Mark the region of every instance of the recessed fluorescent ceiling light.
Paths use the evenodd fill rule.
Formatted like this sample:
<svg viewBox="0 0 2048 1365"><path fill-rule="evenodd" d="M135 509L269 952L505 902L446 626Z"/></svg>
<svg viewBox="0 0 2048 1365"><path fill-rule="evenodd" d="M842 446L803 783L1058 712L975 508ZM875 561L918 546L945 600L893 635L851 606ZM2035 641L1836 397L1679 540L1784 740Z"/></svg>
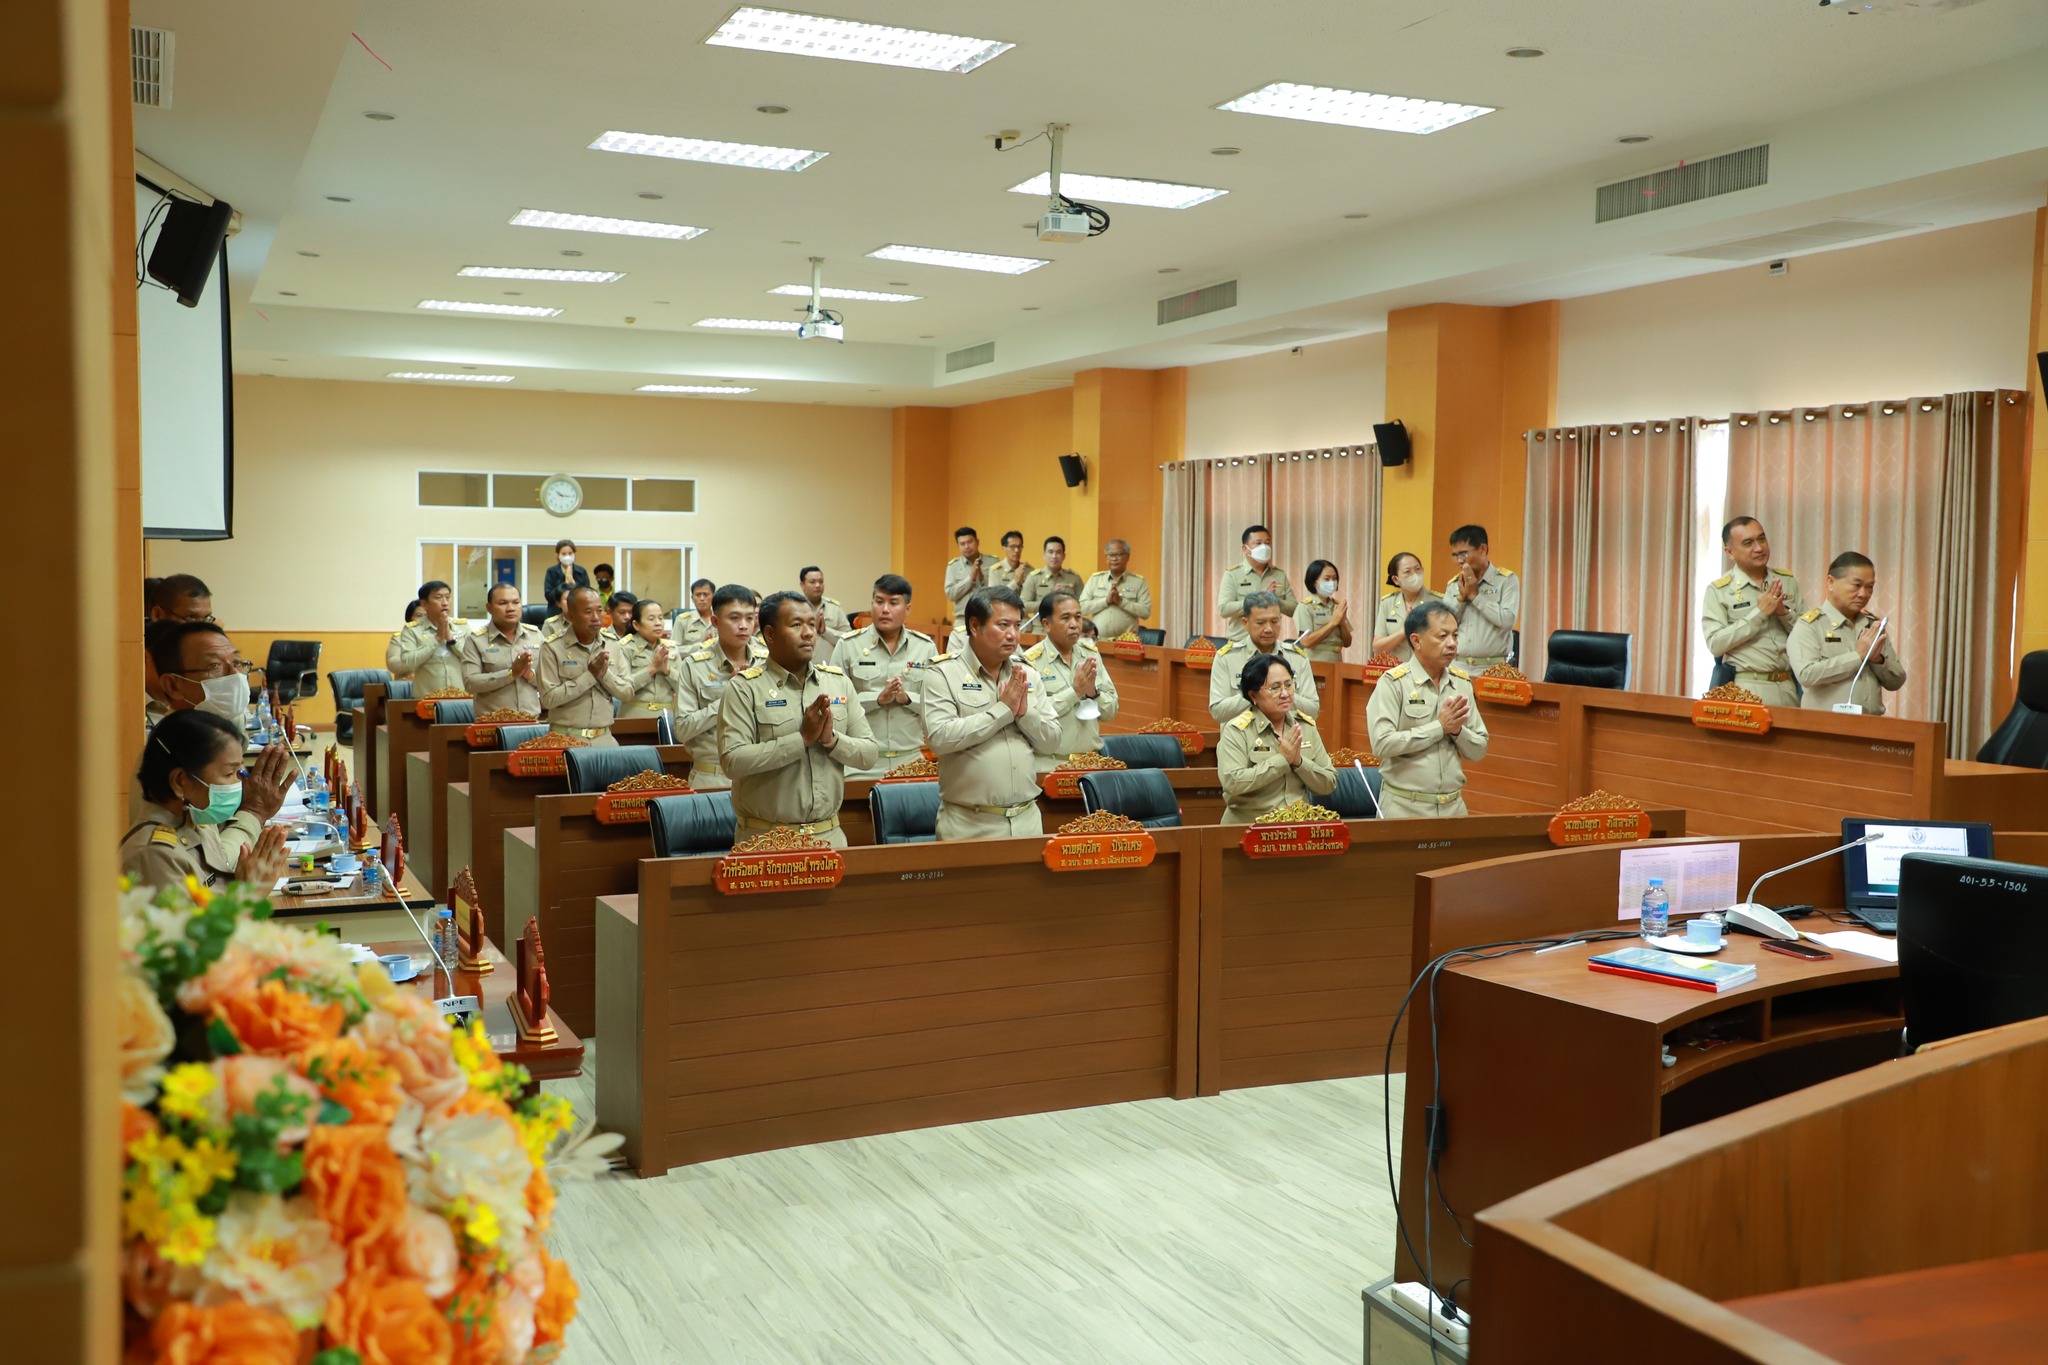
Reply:
<svg viewBox="0 0 2048 1365"><path fill-rule="evenodd" d="M758 391L754 387L736 386L674 384L646 384L638 387L635 392L689 394L727 395L752 393Z"/></svg>
<svg viewBox="0 0 2048 1365"><path fill-rule="evenodd" d="M1177 209L1186 209L1226 194L1226 190L1142 179L1063 173L1061 180L1061 193L1089 201ZM1011 192L1044 196L1050 193L1050 173L1042 173L1011 188Z"/></svg>
<svg viewBox="0 0 2048 1365"><path fill-rule="evenodd" d="M507 374L420 372L390 372L386 378L416 381L446 381L484 383L512 383L515 376Z"/></svg>
<svg viewBox="0 0 2048 1365"><path fill-rule="evenodd" d="M819 291L822 297L834 299L874 302L899 302L920 301L923 296L905 293L825 287ZM810 297L811 286L799 284L788 284L767 291L773 295Z"/></svg>
<svg viewBox="0 0 2048 1365"><path fill-rule="evenodd" d="M590 149L778 171L800 171L822 159L827 153L813 150L617 131L607 131L589 145Z"/></svg>
<svg viewBox="0 0 2048 1365"><path fill-rule="evenodd" d="M895 244L891 244L868 253L870 258L940 266L1014 275L1022 274L1048 263L1045 259L1016 257Z"/></svg>
<svg viewBox="0 0 2048 1365"><path fill-rule="evenodd" d="M734 318L730 317L712 317L698 320L694 325L698 327L740 330L782 331L796 332L802 324L798 321Z"/></svg>
<svg viewBox="0 0 2048 1365"><path fill-rule="evenodd" d="M512 316L546 317L557 316L563 311L559 308L429 299L420 301L417 308L427 310L497 314Z"/></svg>
<svg viewBox="0 0 2048 1365"><path fill-rule="evenodd" d="M1216 107L1221 110L1426 135L1495 111L1491 107L1444 102L1283 82L1269 85Z"/></svg>
<svg viewBox="0 0 2048 1365"><path fill-rule="evenodd" d="M478 266L467 266L458 271L458 276L500 279L600 283L613 282L625 277L622 272L591 270Z"/></svg>
<svg viewBox="0 0 2048 1365"><path fill-rule="evenodd" d="M633 236L687 240L703 234L706 230L700 227L529 209L522 209L510 221L510 225Z"/></svg>
<svg viewBox="0 0 2048 1365"><path fill-rule="evenodd" d="M968 72L1013 48L1012 43L752 7L741 7L707 40L706 44L956 73Z"/></svg>

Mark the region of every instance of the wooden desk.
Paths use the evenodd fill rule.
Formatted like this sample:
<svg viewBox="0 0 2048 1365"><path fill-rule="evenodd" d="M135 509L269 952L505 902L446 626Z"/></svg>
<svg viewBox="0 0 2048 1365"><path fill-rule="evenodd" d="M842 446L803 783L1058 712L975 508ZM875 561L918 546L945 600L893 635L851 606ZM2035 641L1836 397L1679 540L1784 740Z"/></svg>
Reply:
<svg viewBox="0 0 2048 1365"><path fill-rule="evenodd" d="M420 718L415 701L405 701L387 706L380 736L378 776L383 802L377 809L381 818L396 815L410 845L414 836L410 812L407 755L425 750L431 722Z"/></svg>
<svg viewBox="0 0 2048 1365"><path fill-rule="evenodd" d="M501 1059L525 1067L536 1081L572 1078L580 1074L585 1047L582 1041L551 1008L547 1019L558 1035L554 1044L540 1045L521 1042L510 1002L516 987L516 971L493 942L486 944L484 959L495 964L495 970L483 975L457 967L451 988L448 974L437 966L418 938L365 944L378 955L409 953L416 966L428 968L399 989L415 990L431 1000L454 995L475 995L479 998L485 1031L492 1048Z"/></svg>
<svg viewBox="0 0 2048 1365"><path fill-rule="evenodd" d="M353 777L372 815L380 815L385 808L380 771L383 743L382 733L389 689L387 684L371 683L365 685L362 705L356 715L351 739L354 756Z"/></svg>
<svg viewBox="0 0 2048 1365"><path fill-rule="evenodd" d="M360 872L353 874L350 887L323 895L303 896L275 893L270 897L275 917L314 916L339 912L370 909L410 907L417 909L434 906L437 898L422 884L409 863L395 890L387 879L376 895L364 894Z"/></svg>
<svg viewBox="0 0 2048 1365"><path fill-rule="evenodd" d="M1634 1365L1646 1361L1717 1365L1745 1362L2014 1361L2040 1359L2047 1293L2048 1199L2043 1199L2041 1156L2048 1137L2048 1018L1996 1030L1812 1087L1617 1155L1529 1190L1478 1215L1475 1282L1491 1286L1472 1341L1475 1365L1518 1365L1566 1359L1585 1365Z"/></svg>
<svg viewBox="0 0 2048 1365"><path fill-rule="evenodd" d="M448 784L466 775L469 748L466 725L429 725L423 748L406 756L407 813L411 823L402 822L410 858L428 885L444 886L452 881L453 870L448 863L448 831L445 791Z"/></svg>

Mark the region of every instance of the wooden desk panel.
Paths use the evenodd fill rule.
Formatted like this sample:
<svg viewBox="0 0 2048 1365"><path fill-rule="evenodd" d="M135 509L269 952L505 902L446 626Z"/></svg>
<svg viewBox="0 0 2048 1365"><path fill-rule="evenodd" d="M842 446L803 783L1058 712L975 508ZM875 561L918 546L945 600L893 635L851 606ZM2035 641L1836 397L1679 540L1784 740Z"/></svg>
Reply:
<svg viewBox="0 0 2048 1365"><path fill-rule="evenodd" d="M1919 1365L1938 1360L1947 1365L2002 1365L2039 1356L2048 1342L2048 1250L1786 1291L1728 1301L1723 1307L1847 1365Z"/></svg>
<svg viewBox="0 0 2048 1365"><path fill-rule="evenodd" d="M413 823L404 826L408 850L428 885L444 885L453 879L448 857L448 830L445 795L447 785L467 773L467 725L431 725L423 749L407 757L407 809Z"/></svg>
<svg viewBox="0 0 2048 1365"><path fill-rule="evenodd" d="M383 740L379 754L379 781L384 793L384 804L378 813L384 817L396 815L410 847L413 831L410 815L409 767L406 756L425 750L432 723L419 718L415 702L407 701L387 708L384 725L380 730Z"/></svg>
<svg viewBox="0 0 2048 1365"><path fill-rule="evenodd" d="M1943 820L1980 821L1996 825L2026 823L2048 827L2048 770L2021 768L1952 759L1946 761L1936 815Z"/></svg>
<svg viewBox="0 0 2048 1365"><path fill-rule="evenodd" d="M1516 814L1554 813L1565 802L1591 791L1569 791L1563 704L1553 693L1563 690L1545 687L1538 691L1537 699L1527 708L1481 702L1482 719L1489 729L1489 750L1485 761L1467 766L1467 808L1476 814ZM1370 747L1362 716L1353 743L1366 749ZM1690 802L1664 796L1652 804L1686 806ZM1652 803L1648 796L1637 798Z"/></svg>
<svg viewBox="0 0 2048 1365"><path fill-rule="evenodd" d="M1166 695L1167 669L1159 660L1148 658L1141 661L1128 661L1105 656L1104 665L1118 691L1119 709L1113 726L1119 730L1136 731L1168 714L1164 709Z"/></svg>
<svg viewBox="0 0 2048 1365"><path fill-rule="evenodd" d="M366 684L363 703L352 710L351 752L352 756L351 777L363 794L364 799L374 811L376 795L375 732L382 722L385 694L385 684Z"/></svg>

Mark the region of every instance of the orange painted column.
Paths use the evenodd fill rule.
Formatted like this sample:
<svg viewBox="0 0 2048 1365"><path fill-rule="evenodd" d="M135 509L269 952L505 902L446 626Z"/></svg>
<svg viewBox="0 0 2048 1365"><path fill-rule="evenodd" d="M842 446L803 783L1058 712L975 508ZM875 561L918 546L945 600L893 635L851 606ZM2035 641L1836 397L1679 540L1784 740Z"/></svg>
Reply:
<svg viewBox="0 0 2048 1365"><path fill-rule="evenodd" d="M943 579L952 526L948 514L951 412L944 408L906 407L894 409L892 429L892 486L895 494L892 515L890 565L909 580L916 591L909 620L920 630L943 618L946 624L937 637L943 645L945 632L950 630L950 611L944 600ZM867 609L867 585L863 584L843 604L850 614Z"/></svg>
<svg viewBox="0 0 2048 1365"><path fill-rule="evenodd" d="M1167 438L1178 446L1175 424L1184 427L1185 371L1106 369L1076 374L1072 417L1074 450L1088 463L1087 497L1075 500L1069 553L1071 565L1085 576L1101 566L1100 553L1105 541L1121 538L1131 543L1133 570L1157 586L1161 570L1161 477L1158 471L1162 388L1167 392ZM1181 397L1178 407L1170 400L1175 391Z"/></svg>
<svg viewBox="0 0 2048 1365"><path fill-rule="evenodd" d="M2029 405L2026 478L2027 497L2019 614L2019 655L2048 648L2048 405L2035 355L2048 349L2048 209L2036 210L2036 221L2029 353L2026 366ZM2013 674L2016 681L2019 658L2013 659Z"/></svg>

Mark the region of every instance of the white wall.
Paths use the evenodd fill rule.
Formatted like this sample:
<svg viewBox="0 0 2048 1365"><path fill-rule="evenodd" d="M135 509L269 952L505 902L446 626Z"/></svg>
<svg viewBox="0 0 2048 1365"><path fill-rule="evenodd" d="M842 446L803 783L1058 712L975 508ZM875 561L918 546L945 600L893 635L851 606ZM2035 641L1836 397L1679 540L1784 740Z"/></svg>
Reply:
<svg viewBox="0 0 2048 1365"><path fill-rule="evenodd" d="M1808 406L2026 385L2034 221L2022 215L1793 259L1787 276L1771 277L1764 263L1562 302L1558 420L1565 425Z"/></svg>
<svg viewBox="0 0 2048 1365"><path fill-rule="evenodd" d="M1185 454L1190 460L1372 442L1372 424L1385 420L1385 333L1303 346L1298 353L1279 351L1188 368Z"/></svg>

